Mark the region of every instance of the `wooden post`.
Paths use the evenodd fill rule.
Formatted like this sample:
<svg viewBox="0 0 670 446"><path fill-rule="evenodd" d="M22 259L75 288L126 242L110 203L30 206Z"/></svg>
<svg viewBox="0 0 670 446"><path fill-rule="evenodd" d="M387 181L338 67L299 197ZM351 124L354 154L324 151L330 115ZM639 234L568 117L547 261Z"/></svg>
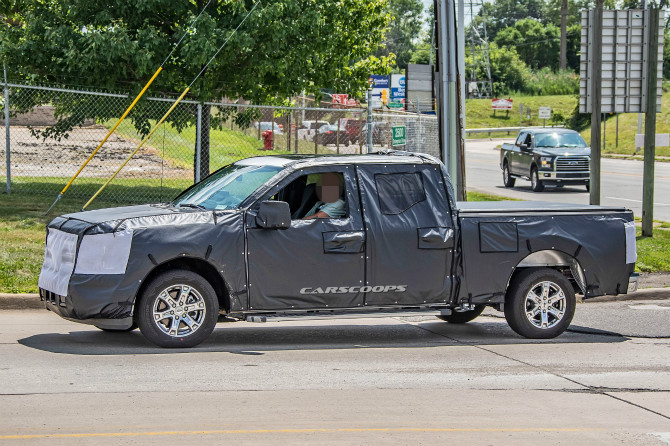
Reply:
<svg viewBox="0 0 670 446"><path fill-rule="evenodd" d="M295 148L294 150L296 154L299 153L299 148L298 129L298 122L297 117L296 115L295 122ZM296 113L295 110L294 113Z"/></svg>
<svg viewBox="0 0 670 446"><path fill-rule="evenodd" d="M272 135L271 143L272 142L271 146L271 150L274 150L275 145L275 141L276 137L274 123L275 125L274 110L273 108L271 111L272 114L271 119L271 126L270 130Z"/></svg>
<svg viewBox="0 0 670 446"><path fill-rule="evenodd" d="M292 113L287 114L287 127L285 132L287 145L286 149L289 153L291 150L291 121Z"/></svg>
<svg viewBox="0 0 670 446"><path fill-rule="evenodd" d="M602 62L602 32L603 0L597 0L594 12L592 51L591 94L592 105L591 122L591 164L590 168L591 172L590 185L590 205L600 205L600 181L601 151L601 94Z"/></svg>
<svg viewBox="0 0 670 446"><path fill-rule="evenodd" d="M654 175L655 163L655 135L656 129L657 95L658 44L659 24L659 8L649 8L649 39L647 61L647 77L644 150L643 191L642 216L642 236L653 237L653 232Z"/></svg>
<svg viewBox="0 0 670 446"><path fill-rule="evenodd" d="M316 154L318 153L317 140L318 125L319 119L319 111L315 112L316 116L314 127L313 141L314 143L314 153Z"/></svg>

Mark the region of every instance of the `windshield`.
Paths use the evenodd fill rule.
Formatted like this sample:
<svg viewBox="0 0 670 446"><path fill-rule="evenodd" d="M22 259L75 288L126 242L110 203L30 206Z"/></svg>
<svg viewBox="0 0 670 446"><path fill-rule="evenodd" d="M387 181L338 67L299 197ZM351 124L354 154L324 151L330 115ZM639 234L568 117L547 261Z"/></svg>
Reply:
<svg viewBox="0 0 670 446"><path fill-rule="evenodd" d="M234 209L257 189L280 171L283 167L273 166L246 166L233 164L213 174L180 195L173 202L174 206L194 207L211 210L219 210Z"/></svg>
<svg viewBox="0 0 670 446"><path fill-rule="evenodd" d="M559 148L557 147L566 148L586 148L587 146L584 140L578 133L540 133L535 135L535 144L537 148Z"/></svg>

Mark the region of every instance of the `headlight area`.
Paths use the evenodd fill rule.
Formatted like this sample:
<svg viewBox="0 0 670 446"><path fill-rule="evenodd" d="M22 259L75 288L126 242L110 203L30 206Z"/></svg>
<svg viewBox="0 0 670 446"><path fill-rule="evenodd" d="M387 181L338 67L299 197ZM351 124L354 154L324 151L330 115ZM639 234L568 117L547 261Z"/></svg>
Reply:
<svg viewBox="0 0 670 446"><path fill-rule="evenodd" d="M75 270L75 274L125 274L132 242L133 232L131 228L123 231L107 234L87 235L83 236L78 252Z"/></svg>
<svg viewBox="0 0 670 446"><path fill-rule="evenodd" d="M544 156L540 157L540 169L552 170L553 166L553 157L547 157Z"/></svg>

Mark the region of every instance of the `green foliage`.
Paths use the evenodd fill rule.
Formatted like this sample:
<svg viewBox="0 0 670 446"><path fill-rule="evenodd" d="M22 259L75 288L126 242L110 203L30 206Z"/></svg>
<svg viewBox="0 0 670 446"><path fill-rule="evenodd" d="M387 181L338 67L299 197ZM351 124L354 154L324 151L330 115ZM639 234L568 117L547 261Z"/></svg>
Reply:
<svg viewBox="0 0 670 446"><path fill-rule="evenodd" d="M421 31L421 17L423 10L423 5L421 0L388 0L388 14L390 18L389 28L386 30L384 38L384 46L378 51L378 55L385 56L395 55L396 66L403 71L412 58L415 47L415 42L419 38ZM378 72L372 71L369 73L376 73Z"/></svg>
<svg viewBox="0 0 670 446"><path fill-rule="evenodd" d="M531 68L536 69L547 67L554 69L558 69L560 46L560 32L559 28L552 24L543 24L537 19L528 18L517 21L513 25L498 32L494 42L500 47L511 47L515 48L521 59Z"/></svg>
<svg viewBox="0 0 670 446"><path fill-rule="evenodd" d="M499 47L493 42L489 47L489 52L494 94L497 95L505 94L514 91L522 91L530 79L531 73L528 67L520 58L517 52L513 49L503 47ZM478 76L484 77L484 73L478 73ZM466 58L468 51L466 47Z"/></svg>
<svg viewBox="0 0 670 446"><path fill-rule="evenodd" d="M255 102L278 103L301 91L318 94L321 88L330 88L359 97L366 88L369 73L388 71L392 58L372 56L381 42L389 20L386 1L381 0L264 0L226 45L201 78L194 84L189 96L204 101L226 97L242 97ZM145 84L205 3L201 0L195 2L114 0L99 2L84 0L17 0L0 3L0 13L8 17L0 28L0 59L7 64L11 78L16 81L66 85L76 84L111 90L131 90L131 98ZM147 94L172 96L181 92L254 6L254 1L214 0L166 65ZM108 104L96 98L100 106L87 113L91 105L44 95L44 101L54 102L60 117L70 116L53 135L62 135L64 130L89 118L105 120L118 113L127 103L110 110ZM154 114L140 104L130 117L137 130L144 132L150 120L158 118L161 111L154 108ZM194 118L174 114L169 120L179 129Z"/></svg>
<svg viewBox="0 0 670 446"><path fill-rule="evenodd" d="M529 18L539 20L543 19L545 5L543 0L497 0L490 3L485 3L484 8L480 9L477 19L481 20L483 13L488 18L486 23L489 39L494 40L499 32L504 29L513 25L519 20Z"/></svg>
<svg viewBox="0 0 670 446"><path fill-rule="evenodd" d="M579 94L579 76L573 72L569 70L554 72L546 67L532 72L527 83L524 88L524 92L535 95L558 95Z"/></svg>
<svg viewBox="0 0 670 446"><path fill-rule="evenodd" d="M421 43L417 45L416 44L416 48L412 55L409 63L418 64L429 64L430 58L431 47L430 43Z"/></svg>

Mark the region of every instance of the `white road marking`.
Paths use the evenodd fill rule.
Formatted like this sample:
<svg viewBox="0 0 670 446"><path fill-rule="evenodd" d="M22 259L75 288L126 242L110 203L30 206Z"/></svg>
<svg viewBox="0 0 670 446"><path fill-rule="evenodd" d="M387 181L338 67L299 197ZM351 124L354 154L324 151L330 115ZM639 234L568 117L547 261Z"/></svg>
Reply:
<svg viewBox="0 0 670 446"><path fill-rule="evenodd" d="M661 432L657 433L651 433L650 435L656 436L659 440L667 444L670 444L670 432Z"/></svg>
<svg viewBox="0 0 670 446"><path fill-rule="evenodd" d="M631 309L640 310L670 310L670 306L663 306L652 304L643 304L639 305L629 305L627 306Z"/></svg>
<svg viewBox="0 0 670 446"><path fill-rule="evenodd" d="M615 197L608 197L610 196L604 198L616 200L627 201L633 202L642 203L642 200L632 199L623 198ZM654 205L657 206L670 206L670 204L654 202Z"/></svg>

